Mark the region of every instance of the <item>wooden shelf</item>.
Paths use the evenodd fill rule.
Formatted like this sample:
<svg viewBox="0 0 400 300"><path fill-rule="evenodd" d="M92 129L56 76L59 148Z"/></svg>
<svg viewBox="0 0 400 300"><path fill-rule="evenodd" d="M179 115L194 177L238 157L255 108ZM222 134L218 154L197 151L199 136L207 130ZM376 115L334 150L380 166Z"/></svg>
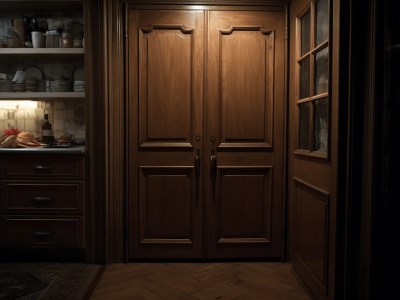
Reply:
<svg viewBox="0 0 400 300"><path fill-rule="evenodd" d="M54 56L58 57L67 56L69 57L74 56L82 56L83 58L84 52L84 48L0 48L0 55L5 56L44 56L47 58L50 56Z"/></svg>
<svg viewBox="0 0 400 300"><path fill-rule="evenodd" d="M41 11L39 12L46 11L64 11L81 10L83 6L82 0L38 0L40 1L34 0L21 0L17 1L13 0L0 0L0 11L7 12L5 11L19 12L23 12L28 11L32 12Z"/></svg>
<svg viewBox="0 0 400 300"><path fill-rule="evenodd" d="M0 100L30 100L61 99L82 99L82 101L85 97L85 92L0 92Z"/></svg>

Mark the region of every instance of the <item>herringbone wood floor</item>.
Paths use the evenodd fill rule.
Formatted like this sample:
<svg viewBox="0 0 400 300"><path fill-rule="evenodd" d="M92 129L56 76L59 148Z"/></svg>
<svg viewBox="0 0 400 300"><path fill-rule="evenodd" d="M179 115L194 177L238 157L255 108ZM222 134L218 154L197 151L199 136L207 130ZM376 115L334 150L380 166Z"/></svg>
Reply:
<svg viewBox="0 0 400 300"><path fill-rule="evenodd" d="M112 264L107 266L104 273L92 294L91 300L113 299L142 299L159 300L219 299L306 300L312 299L302 287L289 263L271 262L250 262L216 263L144 263Z"/></svg>

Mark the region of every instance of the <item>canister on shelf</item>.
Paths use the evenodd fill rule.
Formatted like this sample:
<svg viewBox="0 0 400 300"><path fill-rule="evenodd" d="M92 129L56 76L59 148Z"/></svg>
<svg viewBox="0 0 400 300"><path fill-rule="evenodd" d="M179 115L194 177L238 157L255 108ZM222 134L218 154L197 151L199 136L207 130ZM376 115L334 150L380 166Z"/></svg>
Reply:
<svg viewBox="0 0 400 300"><path fill-rule="evenodd" d="M23 17L21 17L13 19L13 30L14 34L18 37L19 41L19 46L17 47L21 47L25 42L25 25Z"/></svg>
<svg viewBox="0 0 400 300"><path fill-rule="evenodd" d="M83 38L83 32L79 31L75 33L75 37L73 41L73 47L76 48L82 48L83 46L82 40Z"/></svg>
<svg viewBox="0 0 400 300"><path fill-rule="evenodd" d="M63 32L62 35L62 48L72 48L73 46L73 42L72 35L68 32Z"/></svg>
<svg viewBox="0 0 400 300"><path fill-rule="evenodd" d="M46 32L46 48L60 48L61 44L61 37L60 33L56 30L50 30Z"/></svg>

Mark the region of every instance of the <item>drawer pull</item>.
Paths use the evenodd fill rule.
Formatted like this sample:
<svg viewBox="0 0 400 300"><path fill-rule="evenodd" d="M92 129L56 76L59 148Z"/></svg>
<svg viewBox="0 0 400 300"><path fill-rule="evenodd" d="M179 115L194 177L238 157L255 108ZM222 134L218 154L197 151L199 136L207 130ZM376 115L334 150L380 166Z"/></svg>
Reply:
<svg viewBox="0 0 400 300"><path fill-rule="evenodd" d="M34 168L36 171L47 171L51 170L51 167L50 166L40 165L35 165Z"/></svg>
<svg viewBox="0 0 400 300"><path fill-rule="evenodd" d="M31 233L33 234L32 235L36 238L46 238L51 236L51 233L50 232L40 231L35 231Z"/></svg>
<svg viewBox="0 0 400 300"><path fill-rule="evenodd" d="M34 203L48 203L52 201L52 198L48 197L33 197L32 200Z"/></svg>

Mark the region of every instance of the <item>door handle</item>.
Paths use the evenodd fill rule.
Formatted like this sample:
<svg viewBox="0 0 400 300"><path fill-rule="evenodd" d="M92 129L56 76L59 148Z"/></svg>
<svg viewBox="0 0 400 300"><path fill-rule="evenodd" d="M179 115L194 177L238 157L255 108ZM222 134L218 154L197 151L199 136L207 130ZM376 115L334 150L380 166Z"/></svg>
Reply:
<svg viewBox="0 0 400 300"><path fill-rule="evenodd" d="M196 177L199 177L200 173L201 164L200 151L201 150L196 150L195 161L195 173Z"/></svg>
<svg viewBox="0 0 400 300"><path fill-rule="evenodd" d="M215 176L217 173L217 158L215 154L213 154L212 156L211 154L210 161L210 169L211 173Z"/></svg>
<svg viewBox="0 0 400 300"><path fill-rule="evenodd" d="M32 235L36 238L47 238L51 236L52 234L50 232L44 231L35 231L31 233L33 234Z"/></svg>
<svg viewBox="0 0 400 300"><path fill-rule="evenodd" d="M51 170L51 166L41 165L36 165L32 168L34 168L34 170L39 171L49 171Z"/></svg>
<svg viewBox="0 0 400 300"><path fill-rule="evenodd" d="M33 197L31 200L36 203L48 203L52 201L52 198L48 197L41 197L37 196L39 197Z"/></svg>

